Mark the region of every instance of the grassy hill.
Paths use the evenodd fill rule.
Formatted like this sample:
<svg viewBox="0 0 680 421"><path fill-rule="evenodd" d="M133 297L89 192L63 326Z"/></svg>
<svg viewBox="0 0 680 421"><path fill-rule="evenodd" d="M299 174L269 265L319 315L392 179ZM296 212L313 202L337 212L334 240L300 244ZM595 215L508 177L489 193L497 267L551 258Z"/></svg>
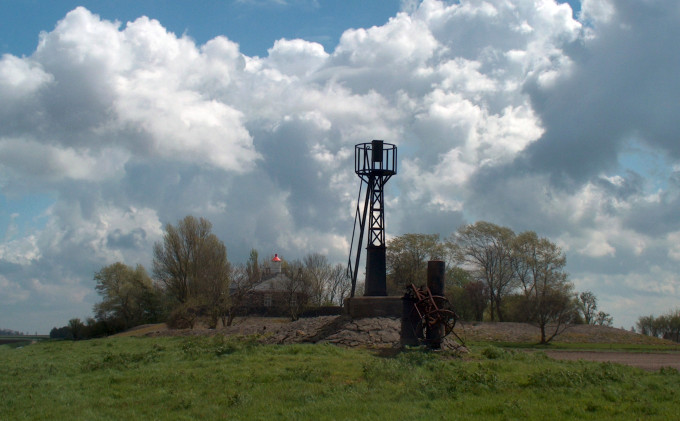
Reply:
<svg viewBox="0 0 680 421"><path fill-rule="evenodd" d="M388 357L368 349L348 349L325 344L264 345L249 337L218 336L136 337L112 338L78 342L45 342L18 349L0 345L0 413L4 419L221 419L240 420L439 419L674 419L680 411L677 387L680 377L678 370L666 369L651 373L630 367L606 363L551 361L543 352L525 353L486 345L472 346L470 354L438 353L410 350Z"/></svg>

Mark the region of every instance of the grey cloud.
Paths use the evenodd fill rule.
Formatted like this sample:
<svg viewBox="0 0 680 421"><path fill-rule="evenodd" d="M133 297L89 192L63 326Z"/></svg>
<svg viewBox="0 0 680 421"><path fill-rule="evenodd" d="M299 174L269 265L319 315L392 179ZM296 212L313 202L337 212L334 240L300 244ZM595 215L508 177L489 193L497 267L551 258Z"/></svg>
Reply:
<svg viewBox="0 0 680 421"><path fill-rule="evenodd" d="M147 237L146 232L142 229L135 229L128 233L124 233L121 229L116 229L108 235L106 241L106 245L111 248L136 249L143 248L140 246L147 246L146 237Z"/></svg>
<svg viewBox="0 0 680 421"><path fill-rule="evenodd" d="M546 128L546 135L527 150L528 164L532 168L552 174L554 183L561 184L563 177L582 184L601 172L614 170L618 164L617 157L627 140L635 138L666 151L677 160L680 151L676 137L680 127L673 114L674 104L680 93L680 83L675 73L680 63L680 55L675 45L680 36L677 8L671 6L671 2L641 2L627 0L616 2L616 16L607 24L598 25L593 38L583 40L584 46L570 50L574 62L573 73L549 88L540 88L535 80L530 80L525 87Z"/></svg>

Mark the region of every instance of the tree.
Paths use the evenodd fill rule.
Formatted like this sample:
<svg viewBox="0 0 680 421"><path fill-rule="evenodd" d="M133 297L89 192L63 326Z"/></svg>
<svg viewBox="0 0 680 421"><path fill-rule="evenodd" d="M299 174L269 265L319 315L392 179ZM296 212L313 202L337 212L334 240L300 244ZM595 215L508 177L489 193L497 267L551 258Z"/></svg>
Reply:
<svg viewBox="0 0 680 421"><path fill-rule="evenodd" d="M289 263L287 262L282 266L282 270L285 275L283 287L285 302L284 306L292 320L296 320L306 304L304 298L310 296L311 286L311 282L309 278L308 273L304 270L305 266L301 261L296 260Z"/></svg>
<svg viewBox="0 0 680 421"><path fill-rule="evenodd" d="M464 286L465 296L470 304L473 312L473 320L478 321L482 321L484 316L484 312L487 306L488 300L488 294L486 286L482 281L472 281Z"/></svg>
<svg viewBox="0 0 680 421"><path fill-rule="evenodd" d="M393 295L403 293L408 284L425 285L427 280L427 261L445 259L447 252L446 247L439 239L439 234L417 234L409 233L394 238L387 243L386 258L388 293Z"/></svg>
<svg viewBox="0 0 680 421"><path fill-rule="evenodd" d="M331 303L336 303L340 306L344 306L344 299L349 296L351 288L351 280L346 271L346 267L342 264L338 263L330 270L329 279L327 301Z"/></svg>
<svg viewBox="0 0 680 421"><path fill-rule="evenodd" d="M196 268L197 292L197 298L199 303L206 307L209 315L209 328L213 329L216 328L218 320L222 317L223 321L228 309L228 292L231 270L231 266L227 259L226 246L214 235L209 235L200 249L201 253L200 257L197 259L200 266Z"/></svg>
<svg viewBox="0 0 680 421"><path fill-rule="evenodd" d="M445 294L450 303L454 306L454 310L462 320L473 321L479 321L483 320L484 312L488 303L488 295L486 291L486 286L483 282L475 280L470 272L456 266L450 266L447 268L446 279Z"/></svg>
<svg viewBox="0 0 680 421"><path fill-rule="evenodd" d="M327 295L330 284L330 280L332 272L332 267L324 255L317 253L310 253L303 258L304 268L307 274L310 285L310 299L312 305L320 306L323 305Z"/></svg>
<svg viewBox="0 0 680 421"><path fill-rule="evenodd" d="M572 298L573 285L569 282L564 268L566 264L566 258L561 249L547 238L539 238L532 230L518 235L514 242L513 259L522 263L513 262L514 268L522 267L521 282L525 298L528 318L539 327L541 334L540 343L547 343L569 326L573 322L575 310ZM550 325L553 329L549 334L547 330Z"/></svg>
<svg viewBox="0 0 680 421"><path fill-rule="evenodd" d="M53 339L73 339L73 335L71 329L67 326L60 327L62 328L53 327L51 331L50 332L50 338Z"/></svg>
<svg viewBox="0 0 680 421"><path fill-rule="evenodd" d="M658 324L655 317L652 315L647 316L640 316L636 323L637 331L643 335L659 337L659 333Z"/></svg>
<svg viewBox="0 0 680 421"><path fill-rule="evenodd" d="M607 313L603 312L604 311L599 311L595 317L594 320L593 324L601 326L606 326L610 327L613 326L613 317Z"/></svg>
<svg viewBox="0 0 680 421"><path fill-rule="evenodd" d="M146 271L143 266L139 265L134 269L122 263L118 262L104 267L93 276L96 283L95 289L102 297L102 301L94 305L94 312L97 320L113 323L120 325L120 329L126 329L142 323L148 323L156 321L160 313L160 302L159 295Z"/></svg>
<svg viewBox="0 0 680 421"><path fill-rule="evenodd" d="M461 227L449 240L449 245L457 262L470 270L474 278L485 283L487 289L491 321L495 321L497 316L499 321L503 321L502 300L513 289L516 279L513 264L513 240L515 236L513 231L507 227L503 227L487 222L481 221L474 224Z"/></svg>
<svg viewBox="0 0 680 421"><path fill-rule="evenodd" d="M177 228L170 224L166 224L163 242L154 244L153 273L164 286L168 294L179 304L186 304L190 299L206 307L211 317L211 325L215 325L218 319L226 310L226 301L230 270L230 266L224 244L211 232L212 224L204 218L197 219L192 216L188 216L178 222Z"/></svg>
<svg viewBox="0 0 680 421"><path fill-rule="evenodd" d="M83 322L79 318L75 318L68 321L68 329L69 327L73 340L84 339L83 335L85 326Z"/></svg>
<svg viewBox="0 0 680 421"><path fill-rule="evenodd" d="M261 267L259 261L259 255L257 249L251 249L247 263L246 261L245 273L249 282L252 284L262 281L262 272Z"/></svg>
<svg viewBox="0 0 680 421"><path fill-rule="evenodd" d="M663 331L662 334L662 338L672 340L676 342L680 342L680 309L676 309L667 313L661 317L660 325Z"/></svg>
<svg viewBox="0 0 680 421"><path fill-rule="evenodd" d="M263 282L261 267L258 260L259 256L257 250L252 249L245 266L241 265L235 267L232 272L229 299L229 303L226 321L223 317L223 325L227 326L231 326L235 317L245 306L246 302L255 288Z"/></svg>
<svg viewBox="0 0 680 421"><path fill-rule="evenodd" d="M638 332L645 335L659 337L676 341L676 342L680 341L680 308L657 317L651 316L640 316L636 324Z"/></svg>
<svg viewBox="0 0 680 421"><path fill-rule="evenodd" d="M595 323L596 318L597 314L597 299L595 295L590 291L584 291L578 295L578 307L580 312L583 316L584 320L586 324L591 324Z"/></svg>

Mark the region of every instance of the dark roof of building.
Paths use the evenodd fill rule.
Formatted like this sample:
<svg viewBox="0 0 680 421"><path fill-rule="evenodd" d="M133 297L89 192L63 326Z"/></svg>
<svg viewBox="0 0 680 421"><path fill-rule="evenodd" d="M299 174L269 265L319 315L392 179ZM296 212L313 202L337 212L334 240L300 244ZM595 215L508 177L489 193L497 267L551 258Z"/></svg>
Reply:
<svg viewBox="0 0 680 421"><path fill-rule="evenodd" d="M283 291L287 290L290 280L285 274L281 273L276 273L263 276L264 280L254 287L253 291L263 292L270 291ZM230 291L236 290L236 286L233 282L229 287Z"/></svg>

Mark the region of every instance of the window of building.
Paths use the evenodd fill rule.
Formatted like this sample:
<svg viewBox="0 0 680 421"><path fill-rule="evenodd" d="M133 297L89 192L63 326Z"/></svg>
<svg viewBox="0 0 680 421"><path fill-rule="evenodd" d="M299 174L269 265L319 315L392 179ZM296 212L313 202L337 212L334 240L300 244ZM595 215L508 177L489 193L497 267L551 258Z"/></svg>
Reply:
<svg viewBox="0 0 680 421"><path fill-rule="evenodd" d="M264 306L267 307L271 307L272 305L272 294L265 294L264 297Z"/></svg>

